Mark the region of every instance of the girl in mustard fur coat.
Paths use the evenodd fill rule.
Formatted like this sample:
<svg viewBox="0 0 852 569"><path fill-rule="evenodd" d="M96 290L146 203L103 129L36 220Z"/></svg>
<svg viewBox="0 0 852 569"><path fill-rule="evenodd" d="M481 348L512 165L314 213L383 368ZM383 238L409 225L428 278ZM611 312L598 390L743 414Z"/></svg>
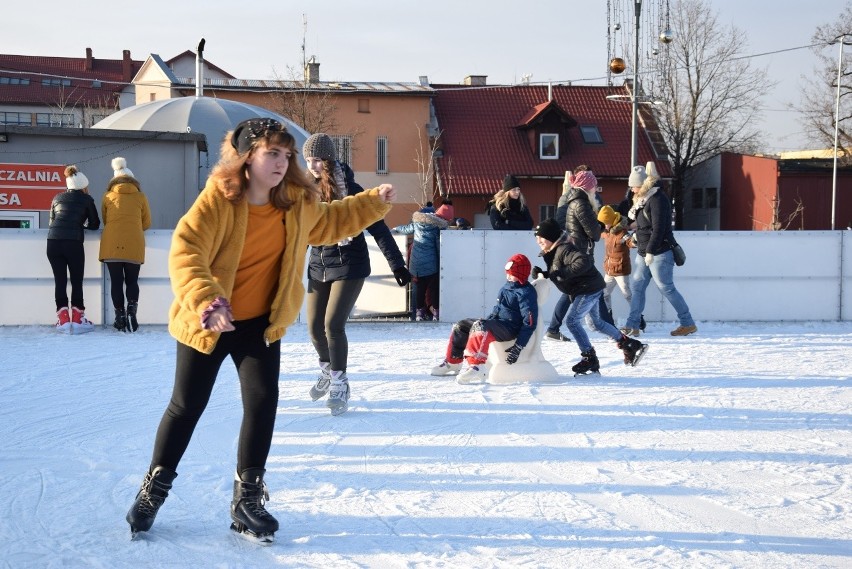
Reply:
<svg viewBox="0 0 852 569"><path fill-rule="evenodd" d="M238 443L236 473L231 507L232 529L252 539L269 543L280 524L265 508L265 467L271 443L277 409L280 362L280 340L299 313L305 292L302 282L307 246L336 242L354 234L386 215L396 194L388 183L346 199L323 204L298 163L294 137L274 119L253 119L240 123L222 143L221 158L194 204L179 222L174 232L169 259L170 279L175 298L170 310L169 331L177 340L175 381L171 399L160 423L149 468L136 499L126 517L133 533L149 530L176 477L176 469L211 394L221 364L230 356L239 375L244 412Z"/></svg>

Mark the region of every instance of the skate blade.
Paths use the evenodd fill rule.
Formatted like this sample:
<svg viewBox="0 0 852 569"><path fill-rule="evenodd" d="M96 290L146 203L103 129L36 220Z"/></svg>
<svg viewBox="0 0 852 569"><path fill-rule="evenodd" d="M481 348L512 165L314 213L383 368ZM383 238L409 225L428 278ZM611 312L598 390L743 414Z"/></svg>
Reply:
<svg viewBox="0 0 852 569"><path fill-rule="evenodd" d="M329 405L328 407L330 410L332 416L338 416L344 413L348 410L348 405L336 405L335 406Z"/></svg>
<svg viewBox="0 0 852 569"><path fill-rule="evenodd" d="M638 351L633 360L629 365L632 367L634 367L640 362L648 348L648 344L643 344L640 350Z"/></svg>
<svg viewBox="0 0 852 569"><path fill-rule="evenodd" d="M599 371L589 371L585 372L576 372L574 373L574 377L590 376L599 376L601 375Z"/></svg>
<svg viewBox="0 0 852 569"><path fill-rule="evenodd" d="M72 323L70 329L70 334L74 335L78 335L88 333L94 331L94 325L81 325Z"/></svg>
<svg viewBox="0 0 852 569"><path fill-rule="evenodd" d="M270 545L274 543L274 533L262 534L256 534L247 529L242 526L232 522L230 529L246 540L259 545Z"/></svg>

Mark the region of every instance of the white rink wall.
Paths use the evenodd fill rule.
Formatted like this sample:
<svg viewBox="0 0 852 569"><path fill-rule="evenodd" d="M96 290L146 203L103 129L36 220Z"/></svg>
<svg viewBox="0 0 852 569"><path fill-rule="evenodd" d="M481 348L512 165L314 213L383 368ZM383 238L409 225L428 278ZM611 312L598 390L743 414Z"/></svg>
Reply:
<svg viewBox="0 0 852 569"><path fill-rule="evenodd" d="M675 284L685 298L695 321L852 321L852 231L722 232L676 232L676 236L688 255L686 265L675 268ZM503 265L512 254L520 252L542 267L532 231L448 230L441 233L441 321L488 315L503 280ZM0 229L0 325L45 325L54 323L53 276L45 254L47 229ZM168 230L146 231L146 261L141 271L139 317L141 324L165 324L173 296L168 281L167 260L172 231ZM407 310L407 289L398 287L388 266L369 234L373 272L360 295L353 316L397 315ZM84 290L87 316L97 324L112 321L108 274L97 258L100 232L87 233ZM652 283L648 288L644 314L647 321L675 322L677 316ZM622 324L627 314L627 305L618 289L613 292L615 320ZM549 319L559 294L550 294L541 316ZM603 244L598 245L595 257L600 268L603 260ZM406 237L394 236L405 252Z"/></svg>

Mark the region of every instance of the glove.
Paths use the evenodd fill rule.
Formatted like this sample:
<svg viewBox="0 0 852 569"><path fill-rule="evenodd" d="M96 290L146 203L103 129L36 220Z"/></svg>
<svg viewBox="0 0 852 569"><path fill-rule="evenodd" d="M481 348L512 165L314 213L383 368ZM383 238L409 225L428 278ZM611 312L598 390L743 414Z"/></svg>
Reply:
<svg viewBox="0 0 852 569"><path fill-rule="evenodd" d="M397 282L400 287L404 287L411 282L412 277L409 271L406 267L399 267L393 271L394 276Z"/></svg>
<svg viewBox="0 0 852 569"><path fill-rule="evenodd" d="M506 219L508 218L509 212L509 208L507 207L499 212L501 217L505 220Z"/></svg>
<svg viewBox="0 0 852 569"><path fill-rule="evenodd" d="M523 347L516 343L511 347L504 351L509 354L506 358L506 363L510 365L516 363L521 352Z"/></svg>
<svg viewBox="0 0 852 569"><path fill-rule="evenodd" d="M653 261L653 255L649 253L646 253L645 258L645 262L647 266L651 266L651 265Z"/></svg>
<svg viewBox="0 0 852 569"><path fill-rule="evenodd" d="M544 278L548 278L548 272L536 266L533 266L532 271L532 273L533 279L537 279L539 276L543 276Z"/></svg>

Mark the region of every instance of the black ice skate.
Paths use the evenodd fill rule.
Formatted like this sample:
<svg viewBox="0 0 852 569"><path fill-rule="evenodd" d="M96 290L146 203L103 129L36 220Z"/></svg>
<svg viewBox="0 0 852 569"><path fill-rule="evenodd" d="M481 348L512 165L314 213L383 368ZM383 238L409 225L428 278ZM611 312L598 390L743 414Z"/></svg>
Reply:
<svg viewBox="0 0 852 569"><path fill-rule="evenodd" d="M263 479L266 469L258 468L245 469L235 480L234 485L233 498L231 506L231 515L233 522L230 527L234 531L249 540L264 545L272 544L274 540L274 532L279 529L279 523L264 507L265 502L269 499L268 491Z"/></svg>
<svg viewBox="0 0 852 569"><path fill-rule="evenodd" d="M147 532L152 526L158 511L168 495L168 491L172 488L172 484L177 475L174 471L162 466L157 466L147 472L135 501L126 516L126 521L130 524L131 534L131 539L135 539L139 532Z"/></svg>
<svg viewBox="0 0 852 569"><path fill-rule="evenodd" d="M642 343L638 340L622 334L622 338L618 341L617 345L623 352L625 365L636 366L642 358L648 347L648 345Z"/></svg>
<svg viewBox="0 0 852 569"><path fill-rule="evenodd" d="M594 349L593 348L585 352L581 352L582 360L573 366L572 368L575 377L582 375L599 375L599 362Z"/></svg>

